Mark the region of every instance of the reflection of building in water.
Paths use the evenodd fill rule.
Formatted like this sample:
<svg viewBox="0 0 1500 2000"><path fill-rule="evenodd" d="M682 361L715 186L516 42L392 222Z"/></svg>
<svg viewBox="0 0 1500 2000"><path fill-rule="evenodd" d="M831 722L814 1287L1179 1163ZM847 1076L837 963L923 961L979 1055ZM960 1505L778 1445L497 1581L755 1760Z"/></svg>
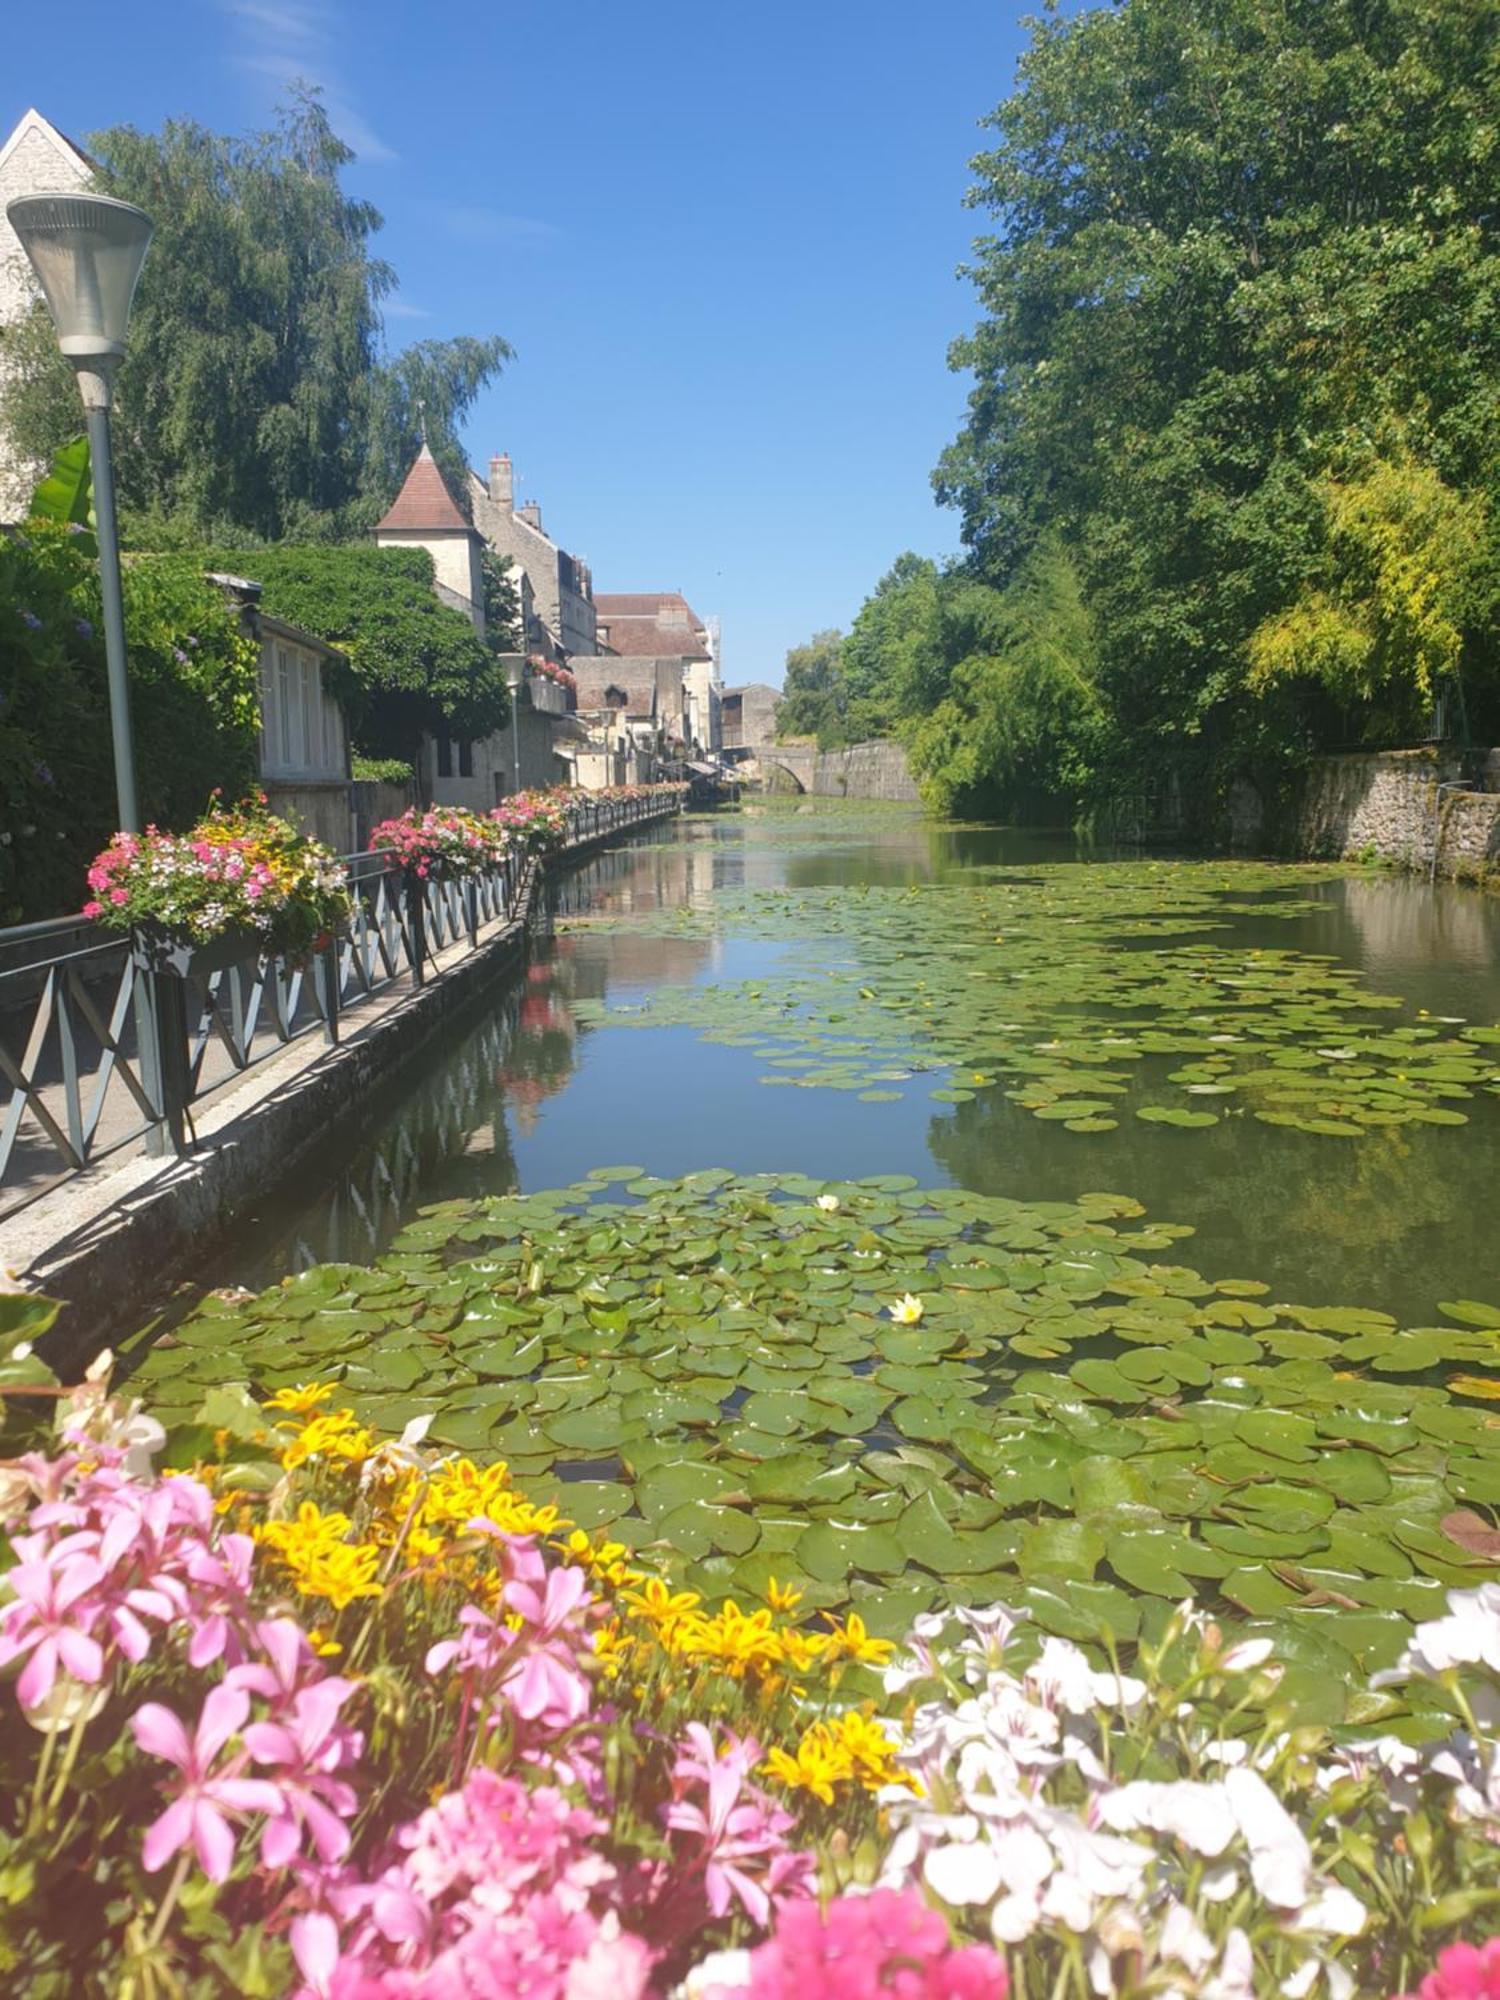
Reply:
<svg viewBox="0 0 1500 2000"><path fill-rule="evenodd" d="M567 938L555 941L547 957L532 963L527 969L525 985L505 1054L496 1075L519 1132L526 1135L536 1130L539 1104L562 1088L574 1071L577 1028L570 1003L577 990L575 941Z"/></svg>

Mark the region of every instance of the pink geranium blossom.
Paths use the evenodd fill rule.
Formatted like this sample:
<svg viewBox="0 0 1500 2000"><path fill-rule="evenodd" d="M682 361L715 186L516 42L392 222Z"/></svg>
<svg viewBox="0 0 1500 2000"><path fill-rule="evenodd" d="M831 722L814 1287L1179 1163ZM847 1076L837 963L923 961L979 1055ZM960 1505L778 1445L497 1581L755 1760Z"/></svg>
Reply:
<svg viewBox="0 0 1500 2000"><path fill-rule="evenodd" d="M174 1765L182 1776L176 1797L146 1832L142 1859L148 1872L154 1872L190 1843L205 1874L215 1883L226 1880L233 1866L235 1841L228 1818L254 1813L282 1814L282 1792L270 1782L236 1775L244 1759L233 1760L226 1770L214 1769L217 1758L246 1721L251 1701L244 1690L220 1686L209 1692L192 1738L179 1718L161 1704L147 1703L131 1720L137 1747Z"/></svg>
<svg viewBox="0 0 1500 2000"><path fill-rule="evenodd" d="M900 2000L1003 2000L1009 1989L1004 1960L985 1946L951 1947L946 1923L914 1893L878 1889L868 1895L847 1895L833 1900L823 1912L811 1899L784 1905L773 1938L749 1954L746 1982L708 1987L708 2000L878 2000L878 1996L898 1996Z"/></svg>
<svg viewBox="0 0 1500 2000"><path fill-rule="evenodd" d="M786 1843L794 1820L751 1781L751 1773L762 1757L758 1741L728 1733L721 1751L703 1723L686 1725L687 1747L679 1750L673 1770L674 1799L663 1811L666 1826L675 1833L692 1836L691 1864L701 1871L708 1908L715 1917L722 1917L736 1899L756 1924L768 1923L777 1897L805 1893L813 1875L813 1857L790 1849Z"/></svg>
<svg viewBox="0 0 1500 2000"><path fill-rule="evenodd" d="M1404 2000L1500 2000L1500 1937L1493 1937L1478 1947L1461 1943L1450 1946L1439 1955L1436 1970L1426 1977L1416 1994L1404 1996Z"/></svg>

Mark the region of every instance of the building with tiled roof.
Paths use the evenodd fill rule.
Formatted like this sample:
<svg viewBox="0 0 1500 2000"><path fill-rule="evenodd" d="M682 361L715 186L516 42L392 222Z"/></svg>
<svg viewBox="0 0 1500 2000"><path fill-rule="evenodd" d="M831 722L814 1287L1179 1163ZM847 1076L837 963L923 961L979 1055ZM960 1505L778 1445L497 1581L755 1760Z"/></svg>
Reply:
<svg viewBox="0 0 1500 2000"><path fill-rule="evenodd" d="M623 658L674 662L683 693L684 741L705 751L719 749L721 740L721 696L716 625L700 618L679 591L635 593L603 593L595 596L600 647Z"/></svg>
<svg viewBox="0 0 1500 2000"><path fill-rule="evenodd" d="M438 591L445 601L464 611L482 636L485 629L484 592L481 560L483 537L462 513L430 449L424 440L393 503L372 531L378 546L420 546L431 554Z"/></svg>
<svg viewBox="0 0 1500 2000"><path fill-rule="evenodd" d="M468 495L475 524L494 553L507 559L520 578L526 623L525 647L563 663L597 651L595 611L591 576L587 564L561 547L543 528L540 506L532 501L516 507L513 465L507 453L491 457L487 482L470 470Z"/></svg>

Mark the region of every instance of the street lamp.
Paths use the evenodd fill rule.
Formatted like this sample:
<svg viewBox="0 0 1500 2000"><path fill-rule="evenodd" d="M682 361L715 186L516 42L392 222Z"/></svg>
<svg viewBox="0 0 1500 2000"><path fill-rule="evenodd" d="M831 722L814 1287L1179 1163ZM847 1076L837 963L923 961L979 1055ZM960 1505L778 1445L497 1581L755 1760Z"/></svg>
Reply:
<svg viewBox="0 0 1500 2000"><path fill-rule="evenodd" d="M153 229L150 219L133 204L91 193L45 192L12 199L7 208L8 220L31 263L57 332L60 349L75 371L85 411L98 542L119 823L122 830L139 832L140 818L136 791L108 412L114 371L123 355L132 300Z"/></svg>
<svg viewBox="0 0 1500 2000"><path fill-rule="evenodd" d="M507 683L510 691L511 715L513 793L520 791L519 697L523 674L523 663L520 656L514 656L507 664Z"/></svg>

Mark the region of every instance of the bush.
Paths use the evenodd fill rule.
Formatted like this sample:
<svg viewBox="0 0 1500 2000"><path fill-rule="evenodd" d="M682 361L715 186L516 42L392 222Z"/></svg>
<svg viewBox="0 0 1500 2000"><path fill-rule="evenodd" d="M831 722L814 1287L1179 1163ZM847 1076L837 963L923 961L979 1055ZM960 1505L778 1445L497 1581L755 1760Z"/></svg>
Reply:
<svg viewBox="0 0 1500 2000"><path fill-rule="evenodd" d="M352 760L352 776L355 781L399 785L410 785L416 780L412 764L398 758L370 757L356 754Z"/></svg>
<svg viewBox="0 0 1500 2000"><path fill-rule="evenodd" d="M61 915L81 905L87 863L118 825L97 565L85 551L86 533L60 524L32 522L22 531L0 537L0 924ZM252 783L256 771L257 652L229 605L190 558L167 556L129 560L122 575L140 808L146 820L182 826L199 816L216 787L235 794Z"/></svg>

